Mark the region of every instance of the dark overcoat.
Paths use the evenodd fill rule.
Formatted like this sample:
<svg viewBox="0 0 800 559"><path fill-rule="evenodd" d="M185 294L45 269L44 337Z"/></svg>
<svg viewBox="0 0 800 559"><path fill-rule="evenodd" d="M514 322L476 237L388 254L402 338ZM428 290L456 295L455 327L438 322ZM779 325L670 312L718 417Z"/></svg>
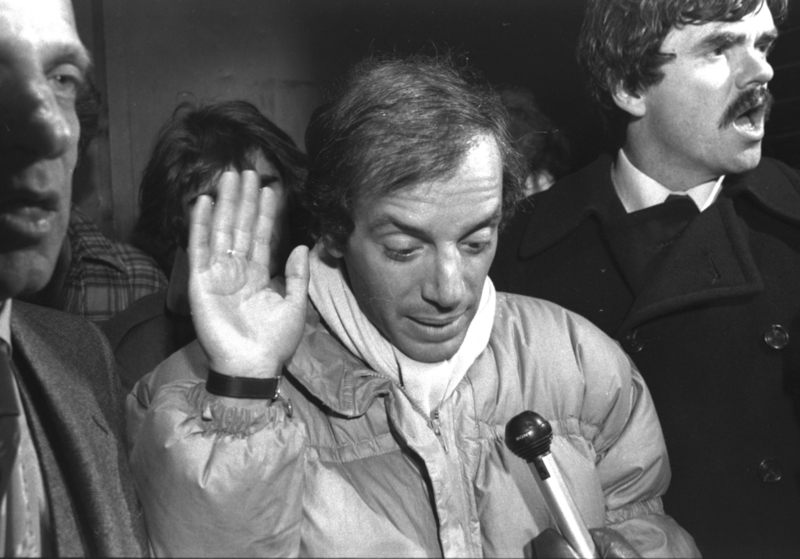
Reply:
<svg viewBox="0 0 800 559"><path fill-rule="evenodd" d="M498 289L551 300L590 319L623 345L640 369L652 393L663 428L673 472L672 483L664 499L665 509L695 537L703 556L794 557L800 553L800 175L779 162L765 158L754 171L726 178L719 198L709 209L692 217L679 234L660 249L661 258L643 280L630 278L629 253L613 225L625 213L611 182L611 158L606 156L528 201L503 232L490 274ZM629 223L624 236L634 242L645 237L644 224Z"/></svg>
<svg viewBox="0 0 800 559"><path fill-rule="evenodd" d="M55 534L56 553L60 556L142 556L148 551L143 518L135 493L124 441L124 414L120 389L110 348L98 328L82 319L57 311L13 301L11 320L13 356L24 409L40 464Z"/></svg>

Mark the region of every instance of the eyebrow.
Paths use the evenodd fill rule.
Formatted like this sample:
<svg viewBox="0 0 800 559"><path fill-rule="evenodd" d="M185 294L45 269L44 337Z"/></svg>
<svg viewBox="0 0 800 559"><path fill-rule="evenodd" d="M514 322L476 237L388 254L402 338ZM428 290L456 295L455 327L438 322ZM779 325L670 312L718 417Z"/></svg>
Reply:
<svg viewBox="0 0 800 559"><path fill-rule="evenodd" d="M736 46L746 43L747 35L743 33L736 33L729 31L717 31L707 36L696 46L695 51L700 52L712 51L721 47ZM778 30L774 28L773 29L762 33L756 39L756 44L760 44L766 41L774 42L778 37Z"/></svg>
<svg viewBox="0 0 800 559"><path fill-rule="evenodd" d="M391 224L405 234L419 238L424 238L428 236L425 231L414 226L397 220L392 215L384 214L379 217L369 225L370 230L374 231ZM502 217L502 208L500 205L493 214L470 228L463 237L468 236L486 227L498 226Z"/></svg>
<svg viewBox="0 0 800 559"><path fill-rule="evenodd" d="M50 57L50 66L55 67L61 64L73 64L79 68L86 75L93 66L93 60L91 55L82 44L76 45L72 43L61 43L52 46Z"/></svg>

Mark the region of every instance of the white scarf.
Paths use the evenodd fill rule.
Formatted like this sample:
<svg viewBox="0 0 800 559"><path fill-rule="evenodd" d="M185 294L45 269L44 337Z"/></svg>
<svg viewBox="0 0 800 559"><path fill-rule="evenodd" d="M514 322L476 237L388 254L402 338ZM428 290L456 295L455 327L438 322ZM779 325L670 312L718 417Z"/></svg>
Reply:
<svg viewBox="0 0 800 559"><path fill-rule="evenodd" d="M375 371L397 382L412 401L428 415L451 395L470 367L487 346L493 326L496 302L496 293L490 278L486 278L478 308L460 348L452 358L438 363L425 363L411 359L391 344L362 312L345 276L343 259L332 257L319 242L310 253L310 275L309 296L329 327L350 352L362 360Z"/></svg>

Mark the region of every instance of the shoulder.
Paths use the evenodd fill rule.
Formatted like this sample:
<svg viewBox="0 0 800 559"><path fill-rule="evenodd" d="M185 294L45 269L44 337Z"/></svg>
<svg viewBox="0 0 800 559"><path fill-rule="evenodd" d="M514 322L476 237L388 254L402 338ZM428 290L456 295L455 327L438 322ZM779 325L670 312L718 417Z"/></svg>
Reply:
<svg viewBox="0 0 800 559"><path fill-rule="evenodd" d="M578 228L585 219L593 214L605 215L616 197L611 182L610 173L612 161L609 155L604 155L586 167L571 175L559 180L549 189L533 196L524 201L505 227L501 234L498 251L499 260L515 259L518 255L525 257L539 253L555 244Z"/></svg>
<svg viewBox="0 0 800 559"><path fill-rule="evenodd" d="M20 336L26 341L35 341L55 347L74 348L70 353L75 353L78 348L85 346L100 346L107 348L107 343L97 326L80 317L49 308L14 300L12 308L12 330L16 336Z"/></svg>
<svg viewBox="0 0 800 559"><path fill-rule="evenodd" d="M39 377L39 381L48 385L52 390L68 399L72 397L78 401L95 400L110 416L115 416L121 408L121 397L114 359L107 341L97 326L80 317L54 310L14 300L12 308L11 327L15 359L18 354Z"/></svg>
<svg viewBox="0 0 800 559"><path fill-rule="evenodd" d="M166 276L154 258L140 249L128 244L115 241L111 241L114 250L117 255L124 264L128 273L137 276L152 277L154 282L157 282L161 287L165 287L167 282Z"/></svg>
<svg viewBox="0 0 800 559"><path fill-rule="evenodd" d="M102 325L102 329L111 344L112 348L116 348L124 339L134 331L147 324L164 316L165 311L166 289L145 296L137 300L124 310Z"/></svg>
<svg viewBox="0 0 800 559"><path fill-rule="evenodd" d="M796 224L800 224L800 173L796 170L779 161L769 158L763 158L757 167L740 175L733 175L726 179L723 195L732 198L736 198L750 202L782 220Z"/></svg>
<svg viewBox="0 0 800 559"><path fill-rule="evenodd" d="M551 302L519 295L498 293L497 312L491 342L503 368L518 370L523 377L523 387L527 393L526 398L535 400L537 409L550 409L553 415L574 415L591 424L602 424L607 413L620 397L630 396L635 368L620 346L584 317Z"/></svg>
<svg viewBox="0 0 800 559"><path fill-rule="evenodd" d="M766 178L770 176L774 177L779 175L787 180L800 187L800 170L792 167L778 160L764 156L756 168L750 172L757 176Z"/></svg>
<svg viewBox="0 0 800 559"><path fill-rule="evenodd" d="M537 346L550 347L555 343L568 344L578 351L585 351L588 347L602 358L612 355L624 354L619 348L618 344L587 319L555 303L537 298L507 293L497 293L497 306L493 336L509 339L520 337L520 341Z"/></svg>

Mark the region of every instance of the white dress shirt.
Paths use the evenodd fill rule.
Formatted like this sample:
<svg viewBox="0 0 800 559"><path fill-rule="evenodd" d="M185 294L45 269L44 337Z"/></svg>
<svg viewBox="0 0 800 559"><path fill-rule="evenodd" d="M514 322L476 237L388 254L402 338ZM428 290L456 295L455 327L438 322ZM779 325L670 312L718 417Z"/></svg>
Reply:
<svg viewBox="0 0 800 559"><path fill-rule="evenodd" d="M696 186L682 192L675 192L668 189L635 167L629 160L621 148L617 156L616 162L611 171L615 190L627 213L631 213L663 203L670 194L684 194L689 196L696 204L700 212L706 210L717 198L721 190L725 176L723 175L716 179Z"/></svg>

